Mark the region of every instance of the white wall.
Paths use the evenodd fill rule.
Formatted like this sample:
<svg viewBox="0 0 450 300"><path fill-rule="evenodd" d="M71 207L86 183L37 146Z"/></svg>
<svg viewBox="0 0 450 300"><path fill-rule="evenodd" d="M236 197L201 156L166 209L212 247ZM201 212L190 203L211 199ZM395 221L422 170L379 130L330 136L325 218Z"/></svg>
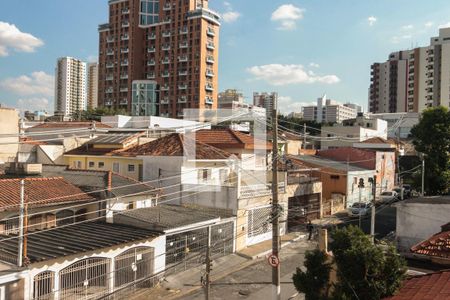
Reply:
<svg viewBox="0 0 450 300"><path fill-rule="evenodd" d="M368 171L352 171L348 173L347 180L347 192L346 196L347 200L346 202L347 208L353 205L353 203L360 201L359 195L360 191L358 187L359 179L363 177L365 185L361 192L361 202L370 202L373 200L371 183L367 180L375 175L375 170Z"/></svg>

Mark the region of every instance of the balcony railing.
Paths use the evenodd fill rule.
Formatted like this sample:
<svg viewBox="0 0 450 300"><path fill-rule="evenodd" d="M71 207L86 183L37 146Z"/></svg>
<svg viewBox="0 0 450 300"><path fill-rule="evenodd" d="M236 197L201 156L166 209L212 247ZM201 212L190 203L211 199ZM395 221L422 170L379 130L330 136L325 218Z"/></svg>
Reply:
<svg viewBox="0 0 450 300"><path fill-rule="evenodd" d="M156 51L155 47L149 47L147 50L148 53L154 53Z"/></svg>
<svg viewBox="0 0 450 300"><path fill-rule="evenodd" d="M129 8L125 8L121 10L122 14L129 14L130 10L129 12Z"/></svg>
<svg viewBox="0 0 450 300"><path fill-rule="evenodd" d="M184 27L180 29L179 32L181 34L188 34L188 28L186 27Z"/></svg>
<svg viewBox="0 0 450 300"><path fill-rule="evenodd" d="M167 51L171 49L170 45L166 44L167 45L163 45L162 48L163 51Z"/></svg>
<svg viewBox="0 0 450 300"><path fill-rule="evenodd" d="M214 29L210 28L208 28L207 31L207 35L210 36L214 37L215 36L215 32Z"/></svg>
<svg viewBox="0 0 450 300"><path fill-rule="evenodd" d="M126 35L122 35L121 38L122 41L129 40L129 35L125 34Z"/></svg>
<svg viewBox="0 0 450 300"><path fill-rule="evenodd" d="M213 56L209 56L206 58L206 62L209 64L214 64L215 61Z"/></svg>
<svg viewBox="0 0 450 300"><path fill-rule="evenodd" d="M111 37L107 37L106 41L109 43L115 42L113 41L115 40L114 37L110 36Z"/></svg>
<svg viewBox="0 0 450 300"><path fill-rule="evenodd" d="M184 42L180 42L179 47L180 48L188 48L188 42L186 41L182 41Z"/></svg>
<svg viewBox="0 0 450 300"><path fill-rule="evenodd" d="M110 49L107 50L107 55L114 55L114 50Z"/></svg>
<svg viewBox="0 0 450 300"><path fill-rule="evenodd" d="M188 60L188 56L187 55L183 55L178 57L179 62L187 62Z"/></svg>
<svg viewBox="0 0 450 300"><path fill-rule="evenodd" d="M154 66L155 64L155 60L151 59L153 60L149 60L147 63L148 66Z"/></svg>
<svg viewBox="0 0 450 300"><path fill-rule="evenodd" d="M205 96L205 103L208 104L213 104L214 100L213 102L213 98L207 96L206 98Z"/></svg>
<svg viewBox="0 0 450 300"><path fill-rule="evenodd" d="M154 79L155 77L155 73L151 72L153 73L148 73L146 77L148 78L146 79Z"/></svg>
<svg viewBox="0 0 450 300"><path fill-rule="evenodd" d="M187 101L187 97L186 96L182 96L178 98L178 103L186 103Z"/></svg>
<svg viewBox="0 0 450 300"><path fill-rule="evenodd" d="M162 64L169 64L170 63L170 59L169 58L166 58L162 59L161 63L162 61Z"/></svg>
<svg viewBox="0 0 450 300"><path fill-rule="evenodd" d="M113 88L111 87L106 89L106 93L109 93L107 94L112 93L113 93Z"/></svg>
<svg viewBox="0 0 450 300"><path fill-rule="evenodd" d="M147 39L150 40L155 40L156 38L156 34L154 33L152 33L148 35Z"/></svg>
<svg viewBox="0 0 450 300"><path fill-rule="evenodd" d="M112 81L114 79L113 75L107 75L106 77L106 81Z"/></svg>
<svg viewBox="0 0 450 300"><path fill-rule="evenodd" d="M114 67L114 63L107 63L106 66L106 68L113 68Z"/></svg>
<svg viewBox="0 0 450 300"><path fill-rule="evenodd" d="M206 48L209 50L214 50L215 48L215 47L214 43L210 42L206 44Z"/></svg>
<svg viewBox="0 0 450 300"><path fill-rule="evenodd" d="M170 89L168 85L164 86L161 86L160 89L162 91L168 91Z"/></svg>
<svg viewBox="0 0 450 300"><path fill-rule="evenodd" d="M163 37L170 37L171 36L171 32L169 31L164 31L162 34Z"/></svg>
<svg viewBox="0 0 450 300"><path fill-rule="evenodd" d="M163 78L166 78L170 76L170 73L166 71L164 72L162 72L161 75Z"/></svg>
<svg viewBox="0 0 450 300"><path fill-rule="evenodd" d="M128 77L129 79L128 74L122 74L121 76L120 74L120 79L128 79Z"/></svg>
<svg viewBox="0 0 450 300"><path fill-rule="evenodd" d="M160 104L169 104L169 98L167 97L165 97L161 99Z"/></svg>
<svg viewBox="0 0 450 300"><path fill-rule="evenodd" d="M122 48L121 51L121 53L129 53L129 49L127 48Z"/></svg>
<svg viewBox="0 0 450 300"><path fill-rule="evenodd" d="M214 77L214 72L210 70L206 70L206 76L209 77Z"/></svg>
<svg viewBox="0 0 450 300"><path fill-rule="evenodd" d="M179 90L183 90L187 89L187 85L185 84L180 84L178 87Z"/></svg>
<svg viewBox="0 0 450 300"><path fill-rule="evenodd" d="M170 3L166 3L163 7L163 10L166 11L171 10L172 7Z"/></svg>
<svg viewBox="0 0 450 300"><path fill-rule="evenodd" d="M124 21L123 23L122 21L122 27L125 28L130 26L130 23L128 21Z"/></svg>
<svg viewBox="0 0 450 300"><path fill-rule="evenodd" d="M167 24L171 23L171 18L166 18L164 19L159 23L163 24Z"/></svg>
<svg viewBox="0 0 450 300"><path fill-rule="evenodd" d="M126 60L127 61L122 61L121 64L121 66L128 66L128 61Z"/></svg>
<svg viewBox="0 0 450 300"><path fill-rule="evenodd" d="M210 84L206 84L205 86L205 90L208 91L214 91L214 89L213 85Z"/></svg>
<svg viewBox="0 0 450 300"><path fill-rule="evenodd" d="M128 92L128 88L126 87L121 87L120 90L120 92Z"/></svg>
<svg viewBox="0 0 450 300"><path fill-rule="evenodd" d="M188 75L188 71L186 70L183 70L179 71L179 73L180 76L184 76Z"/></svg>

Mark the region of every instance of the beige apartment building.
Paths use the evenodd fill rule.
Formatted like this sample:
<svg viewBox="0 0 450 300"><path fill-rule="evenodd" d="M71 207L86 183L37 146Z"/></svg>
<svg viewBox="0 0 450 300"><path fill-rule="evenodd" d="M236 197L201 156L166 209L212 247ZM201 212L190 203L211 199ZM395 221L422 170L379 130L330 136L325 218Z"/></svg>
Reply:
<svg viewBox="0 0 450 300"><path fill-rule="evenodd" d="M95 109L98 105L98 63L89 63L87 67L88 71L87 86L87 104L88 108Z"/></svg>
<svg viewBox="0 0 450 300"><path fill-rule="evenodd" d="M0 107L0 164L10 161L14 161L17 155L19 146L19 115L17 110L9 108ZM12 136L5 136L10 135Z"/></svg>
<svg viewBox="0 0 450 300"><path fill-rule="evenodd" d="M190 0L186 1L164 0L109 0L109 22L99 26L100 41L99 46L99 83L98 102L100 107L123 108L135 115L155 115L179 118L184 117L184 109L217 109L218 71L219 15L208 8L208 0ZM138 90L145 90L145 95L141 97L133 97L133 81L139 81Z"/></svg>
<svg viewBox="0 0 450 300"><path fill-rule="evenodd" d="M401 51L391 53L387 61L382 63L374 63L371 67L371 82L369 90L369 111L373 113L420 112L427 108L441 105L446 107L450 107L450 28L443 28L439 30L439 36L430 38L430 45L423 47L418 47L411 50Z"/></svg>

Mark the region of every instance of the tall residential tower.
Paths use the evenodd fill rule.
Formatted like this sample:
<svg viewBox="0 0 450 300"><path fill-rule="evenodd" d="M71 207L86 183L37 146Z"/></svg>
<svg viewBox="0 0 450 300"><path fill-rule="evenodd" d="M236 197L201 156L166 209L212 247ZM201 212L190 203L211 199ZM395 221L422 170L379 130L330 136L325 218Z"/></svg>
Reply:
<svg viewBox="0 0 450 300"><path fill-rule="evenodd" d="M88 108L95 109L98 105L98 63L89 63L87 66L88 70L87 91L87 104Z"/></svg>
<svg viewBox="0 0 450 300"><path fill-rule="evenodd" d="M87 109L86 108L86 63L77 59L69 57L62 57L57 60L57 66L55 72L55 115L70 117L73 113Z"/></svg>
<svg viewBox="0 0 450 300"><path fill-rule="evenodd" d="M217 109L218 68L219 15L208 9L208 0L109 0L109 23L99 26L100 39L99 50L99 92L98 99L99 105L114 108L123 108L135 115L157 115L169 117L183 117L183 108L204 109Z"/></svg>

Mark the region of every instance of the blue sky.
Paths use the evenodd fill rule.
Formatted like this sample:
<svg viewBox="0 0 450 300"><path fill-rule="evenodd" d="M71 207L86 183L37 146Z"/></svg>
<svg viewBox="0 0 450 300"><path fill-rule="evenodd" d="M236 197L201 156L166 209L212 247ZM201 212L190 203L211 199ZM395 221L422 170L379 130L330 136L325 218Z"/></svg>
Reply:
<svg viewBox="0 0 450 300"><path fill-rule="evenodd" d="M288 1L274 0L210 0L210 7L223 15L220 37L219 90L234 88L241 90L249 102L253 91L277 91L280 96L282 112L299 111L302 104L312 102L325 92L331 98L344 102L350 101L366 105L369 82L369 69L372 62L385 60L391 51L426 45L430 37L438 34L438 27L450 23L450 2L446 0L433 0L433 4L422 0L292 0ZM107 21L107 0L47 0L43 1L15 0L0 2L0 103L23 109L53 108L53 78L56 59L61 56L71 56L86 60L94 60L98 52L98 40L97 25Z"/></svg>

